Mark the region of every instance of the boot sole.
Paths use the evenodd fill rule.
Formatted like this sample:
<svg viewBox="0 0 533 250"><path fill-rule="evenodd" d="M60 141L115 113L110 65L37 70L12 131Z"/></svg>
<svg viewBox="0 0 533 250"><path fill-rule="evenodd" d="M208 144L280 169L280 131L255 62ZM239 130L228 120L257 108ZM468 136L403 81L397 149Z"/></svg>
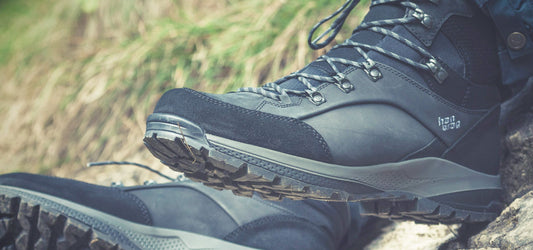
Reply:
<svg viewBox="0 0 533 250"><path fill-rule="evenodd" d="M289 155L207 134L198 126L191 122L176 116L156 113L148 118L144 142L152 154L175 171L183 172L188 178L214 188L232 190L235 195L252 196L255 191L265 200L279 200L286 198L298 200L308 198L327 201L360 201L365 214L397 220L413 220L425 223L471 223L491 221L497 217L503 206L499 199L501 189L499 177L483 174L439 158L426 158L397 163L360 167L352 167L327 164Z"/></svg>
<svg viewBox="0 0 533 250"><path fill-rule="evenodd" d="M251 249L213 238L183 231L147 226L130 222L72 202L48 195L23 189L7 186L0 186L0 249L103 249L107 250L130 249Z"/></svg>

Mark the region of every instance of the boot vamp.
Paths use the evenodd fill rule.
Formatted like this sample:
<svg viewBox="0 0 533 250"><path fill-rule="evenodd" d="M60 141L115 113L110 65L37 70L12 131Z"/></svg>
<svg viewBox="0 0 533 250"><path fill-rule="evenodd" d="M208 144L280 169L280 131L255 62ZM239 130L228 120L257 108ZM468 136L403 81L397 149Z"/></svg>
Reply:
<svg viewBox="0 0 533 250"><path fill-rule="evenodd" d="M172 228L188 231L225 239L242 244L243 236L259 238L269 236L263 234L274 233L277 229L282 230L289 228L296 230L301 226L310 227L320 232L322 239L325 235L331 238L327 241L338 242L347 229L350 218L347 203L333 203L314 201L299 201L285 200L277 202L265 201L255 196L252 198L235 196L231 191L218 191L198 183L186 182L149 186L127 188L127 192L140 198L146 205L156 226ZM253 231L256 226L258 231ZM315 231L314 235L318 237ZM296 231L295 235L299 235Z"/></svg>

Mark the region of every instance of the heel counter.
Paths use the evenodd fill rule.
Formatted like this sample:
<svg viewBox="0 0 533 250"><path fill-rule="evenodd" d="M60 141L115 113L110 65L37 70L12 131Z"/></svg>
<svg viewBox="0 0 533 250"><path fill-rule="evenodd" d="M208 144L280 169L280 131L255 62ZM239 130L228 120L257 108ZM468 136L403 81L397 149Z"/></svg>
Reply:
<svg viewBox="0 0 533 250"><path fill-rule="evenodd" d="M501 153L500 146L500 137L501 133L499 123L500 105L494 107L473 127L463 136L447 150L443 153L442 158L458 163L473 170L488 174L494 175L498 174Z"/></svg>

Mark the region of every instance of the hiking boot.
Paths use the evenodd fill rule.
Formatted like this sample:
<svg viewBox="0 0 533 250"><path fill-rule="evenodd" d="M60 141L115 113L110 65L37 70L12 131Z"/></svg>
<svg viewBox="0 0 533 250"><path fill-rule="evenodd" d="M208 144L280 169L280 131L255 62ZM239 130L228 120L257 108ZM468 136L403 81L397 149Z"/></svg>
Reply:
<svg viewBox="0 0 533 250"><path fill-rule="evenodd" d="M489 19L467 0L433 0L417 1L380 0L372 2L369 12L360 26L355 29L351 37L299 71L260 88L243 88L236 92L219 95L198 92L187 88L169 90L163 95L147 120L147 129L144 140L149 150L165 164L193 179L219 189L229 189L239 195L250 195L252 190L259 192L265 199L308 198L320 200L361 201L367 214L394 219L410 219L430 223L479 222L493 220L500 212L499 146L500 132L498 123L500 96L497 86L500 80L495 35ZM312 41L312 32L309 40L312 48L321 48L336 35L356 1L347 1L344 6L318 25L340 14L327 32L331 32L325 42Z"/></svg>
<svg viewBox="0 0 533 250"><path fill-rule="evenodd" d="M104 187L67 179L27 174L9 174L0 176L0 249L7 249L250 249L254 248L269 249L334 249L340 247L350 224L350 213L347 203L329 203L309 200L300 202L289 200L279 203L270 202L257 198L238 197L227 191L221 192L190 181L127 187Z"/></svg>

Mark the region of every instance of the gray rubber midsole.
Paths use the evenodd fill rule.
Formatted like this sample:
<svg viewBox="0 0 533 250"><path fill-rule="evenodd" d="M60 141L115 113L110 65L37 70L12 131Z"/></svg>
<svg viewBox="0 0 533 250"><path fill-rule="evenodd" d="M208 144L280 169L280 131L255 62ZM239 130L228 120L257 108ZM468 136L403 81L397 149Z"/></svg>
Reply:
<svg viewBox="0 0 533 250"><path fill-rule="evenodd" d="M444 159L431 157L416 159L395 163L389 163L370 166L345 166L325 163L307 159L247 144L212 135L206 134L207 140L215 145L223 147L283 166L320 176L339 180L359 183L385 191L395 191L412 193L425 197L430 197L457 192L488 189L501 189L499 176L489 175L475 171Z"/></svg>
<svg viewBox="0 0 533 250"><path fill-rule="evenodd" d="M211 237L184 231L148 226L131 222L99 211L94 209L77 204L64 199L41 193L15 187L0 185L0 194L4 194L21 197L23 201L30 202L55 211L93 227L97 231L109 232L112 237L118 236L111 231L120 232L121 235L127 236L126 242L118 242L122 247L127 249L129 244L133 244L141 249L154 249L154 242L158 246L165 246L169 249L174 249L178 246L182 246L187 249L236 249L249 250L254 248L245 247Z"/></svg>
<svg viewBox="0 0 533 250"><path fill-rule="evenodd" d="M344 166L316 161L240 142L205 133L199 126L185 119L172 115L155 113L148 118L147 134L159 132L158 136L165 136L167 132L185 138L188 144L197 148L204 147L209 148L210 144L226 148L241 153L252 156L258 159L318 176L361 184L384 191L405 192L425 197L430 197L457 192L492 189L501 189L500 179L499 175L490 175L475 171L450 161L434 157L421 158L400 162L366 166Z"/></svg>

